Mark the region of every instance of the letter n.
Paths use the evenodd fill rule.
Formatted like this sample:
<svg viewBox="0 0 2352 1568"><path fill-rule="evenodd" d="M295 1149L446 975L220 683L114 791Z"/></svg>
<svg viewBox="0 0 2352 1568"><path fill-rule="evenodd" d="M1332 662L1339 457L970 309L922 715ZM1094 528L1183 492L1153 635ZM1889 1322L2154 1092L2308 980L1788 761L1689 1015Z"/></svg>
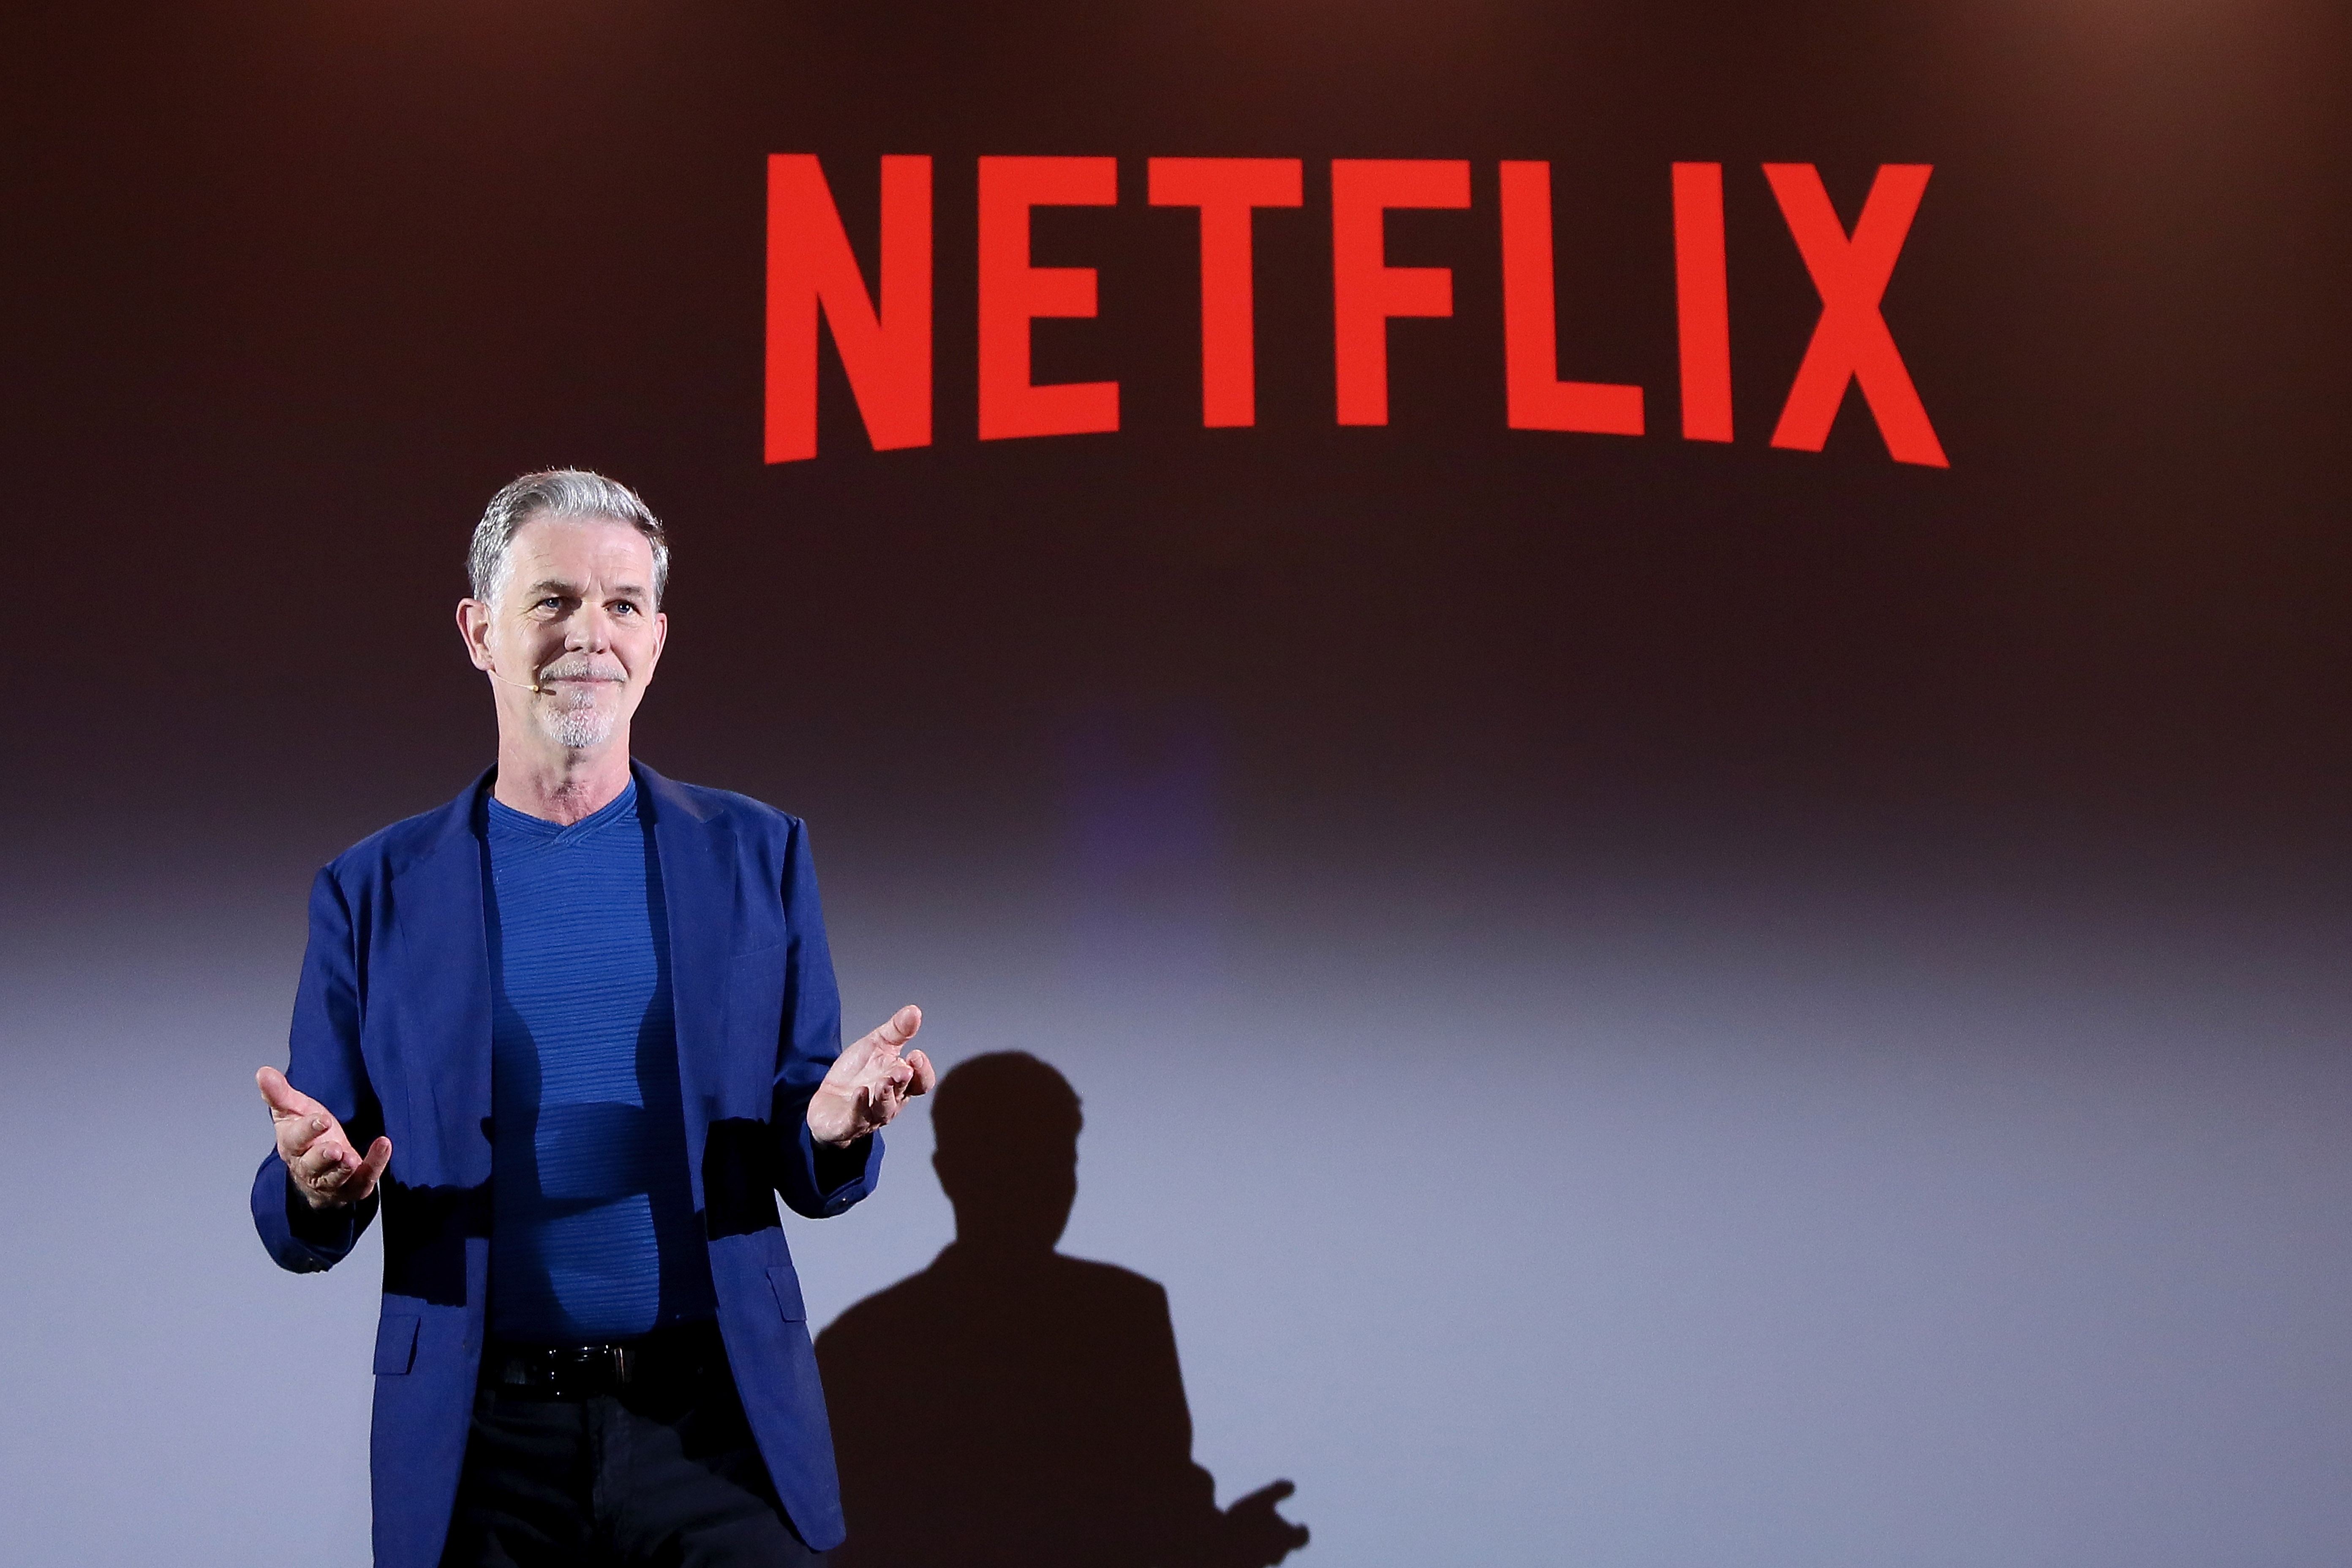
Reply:
<svg viewBox="0 0 2352 1568"><path fill-rule="evenodd" d="M818 318L823 313L875 450L926 446L931 441L931 160L927 156L883 156L880 161L879 309L869 294L817 159L811 154L775 154L769 159L765 458L769 464L812 458L817 450Z"/></svg>

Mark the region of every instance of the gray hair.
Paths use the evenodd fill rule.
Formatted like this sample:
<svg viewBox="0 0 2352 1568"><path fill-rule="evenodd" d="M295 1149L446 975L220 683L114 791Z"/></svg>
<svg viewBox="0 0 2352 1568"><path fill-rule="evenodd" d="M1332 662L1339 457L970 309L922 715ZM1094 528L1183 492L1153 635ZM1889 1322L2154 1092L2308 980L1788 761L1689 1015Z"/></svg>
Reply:
<svg viewBox="0 0 2352 1568"><path fill-rule="evenodd" d="M616 481L587 470L564 468L525 474L505 486L492 498L472 536L467 563L474 599L490 603L505 574L506 559L513 536L523 524L540 516L573 519L605 518L632 524L649 542L653 563L652 595L656 606L665 595L670 556L664 527L633 489Z"/></svg>

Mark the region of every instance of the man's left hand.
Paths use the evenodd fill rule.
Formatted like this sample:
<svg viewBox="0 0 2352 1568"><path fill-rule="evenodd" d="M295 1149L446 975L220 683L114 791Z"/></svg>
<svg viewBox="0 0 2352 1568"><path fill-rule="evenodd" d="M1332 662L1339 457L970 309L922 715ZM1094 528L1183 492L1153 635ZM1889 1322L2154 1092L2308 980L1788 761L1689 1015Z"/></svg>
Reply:
<svg viewBox="0 0 2352 1568"><path fill-rule="evenodd" d="M1281 1516L1276 1506L1296 1491L1294 1483L1280 1479L1238 1500L1223 1511L1222 1537L1210 1559L1221 1568L1274 1568L1293 1552L1304 1547L1311 1537L1307 1527Z"/></svg>
<svg viewBox="0 0 2352 1568"><path fill-rule="evenodd" d="M816 1141L836 1146L845 1146L889 1123L909 1097L929 1092L937 1083L937 1073L923 1051L905 1049L921 1026L920 1008L911 1005L902 1007L888 1022L843 1050L813 1096L805 1118Z"/></svg>

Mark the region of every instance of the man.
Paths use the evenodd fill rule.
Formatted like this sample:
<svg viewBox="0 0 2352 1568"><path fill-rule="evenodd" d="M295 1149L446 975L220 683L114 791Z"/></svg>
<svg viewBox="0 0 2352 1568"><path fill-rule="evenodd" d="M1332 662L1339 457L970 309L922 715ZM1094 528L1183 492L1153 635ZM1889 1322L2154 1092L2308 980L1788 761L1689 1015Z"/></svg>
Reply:
<svg viewBox="0 0 2352 1568"><path fill-rule="evenodd" d="M288 1073L259 1069L277 1138L252 1190L257 1228L281 1267L309 1272L340 1262L381 1207L385 1268L372 1451L376 1562L383 1568L640 1562L732 1567L802 1562L837 1544L844 1533L826 1412L775 1195L811 1218L839 1214L873 1189L882 1152L876 1131L936 1081L910 1005L847 1049L803 824L744 796L674 784L629 758L629 728L666 644L667 536L626 487L580 470L526 475L495 496L475 532L458 628L497 704L499 763L448 805L388 827L330 863L314 882Z"/></svg>
<svg viewBox="0 0 2352 1568"><path fill-rule="evenodd" d="M1158 1283L1123 1268L1057 1252L1076 1196L1081 1101L1056 1068L1024 1052L998 1052L970 1058L945 1077L933 1105L934 1166L956 1215L956 1238L928 1268L849 1308L818 1338L818 1363L841 1407L836 1432L849 1535L834 1568L1272 1568L1309 1537L1276 1510L1293 1487L1279 1480L1219 1511L1212 1476L1192 1461L1191 1424L1166 1294ZM894 1349L919 1336L926 1352L918 1370ZM908 1495L903 1476L924 1477L920 1496Z"/></svg>

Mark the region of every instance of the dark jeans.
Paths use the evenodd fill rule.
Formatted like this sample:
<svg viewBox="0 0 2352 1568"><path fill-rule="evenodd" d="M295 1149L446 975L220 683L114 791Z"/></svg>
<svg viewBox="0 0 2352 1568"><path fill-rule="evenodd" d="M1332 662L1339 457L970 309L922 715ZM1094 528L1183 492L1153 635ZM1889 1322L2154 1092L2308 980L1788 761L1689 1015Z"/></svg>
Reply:
<svg viewBox="0 0 2352 1568"><path fill-rule="evenodd" d="M608 1568L641 1564L672 1568L822 1568L824 1558L803 1544L788 1524L724 1366L712 1372L583 1398L551 1399L485 1384L477 1394L457 1504L442 1568Z"/></svg>

